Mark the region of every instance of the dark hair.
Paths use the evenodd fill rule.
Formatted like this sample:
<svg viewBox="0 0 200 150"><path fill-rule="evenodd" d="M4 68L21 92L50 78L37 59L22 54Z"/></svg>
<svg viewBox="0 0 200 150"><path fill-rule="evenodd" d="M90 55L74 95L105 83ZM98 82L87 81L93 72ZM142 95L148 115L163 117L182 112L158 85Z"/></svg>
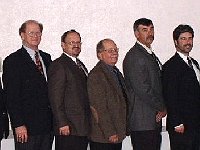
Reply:
<svg viewBox="0 0 200 150"><path fill-rule="evenodd" d="M66 38L68 34L73 33L77 33L79 36L81 40L81 38L80 33L73 29L70 30L64 33L61 37L61 42L65 42L65 38Z"/></svg>
<svg viewBox="0 0 200 150"><path fill-rule="evenodd" d="M19 29L19 35L21 35L22 31L24 33L26 29L27 24L29 24L33 23L38 24L40 28L40 32L42 33L43 29L43 25L37 21L35 20L28 20L24 22Z"/></svg>
<svg viewBox="0 0 200 150"><path fill-rule="evenodd" d="M174 42L176 39L177 41L181 33L183 33L188 32L192 34L192 37L194 37L194 32L191 26L182 24L179 25L179 26L174 29L173 34L173 38Z"/></svg>
<svg viewBox="0 0 200 150"><path fill-rule="evenodd" d="M133 28L134 32L137 30L139 25L150 26L148 25L153 25L152 21L149 19L145 18L141 18L137 20L134 22Z"/></svg>

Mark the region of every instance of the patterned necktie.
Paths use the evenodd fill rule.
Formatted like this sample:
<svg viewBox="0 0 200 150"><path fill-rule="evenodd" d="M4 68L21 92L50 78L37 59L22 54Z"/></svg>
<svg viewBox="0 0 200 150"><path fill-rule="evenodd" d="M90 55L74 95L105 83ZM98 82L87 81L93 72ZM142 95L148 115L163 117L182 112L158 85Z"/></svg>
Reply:
<svg viewBox="0 0 200 150"><path fill-rule="evenodd" d="M115 65L113 68L113 72L114 72L117 78L118 82L123 94L124 98L127 99L127 96L124 85L124 80L119 70Z"/></svg>
<svg viewBox="0 0 200 150"><path fill-rule="evenodd" d="M193 69L192 61L188 56L187 58L189 67L192 69Z"/></svg>
<svg viewBox="0 0 200 150"><path fill-rule="evenodd" d="M84 72L86 76L88 76L88 72L84 65L82 63L77 57L76 59L76 63L79 68L80 69Z"/></svg>
<svg viewBox="0 0 200 150"><path fill-rule="evenodd" d="M39 57L39 52L36 51L35 54L36 66L40 73L43 74L44 74L42 64Z"/></svg>

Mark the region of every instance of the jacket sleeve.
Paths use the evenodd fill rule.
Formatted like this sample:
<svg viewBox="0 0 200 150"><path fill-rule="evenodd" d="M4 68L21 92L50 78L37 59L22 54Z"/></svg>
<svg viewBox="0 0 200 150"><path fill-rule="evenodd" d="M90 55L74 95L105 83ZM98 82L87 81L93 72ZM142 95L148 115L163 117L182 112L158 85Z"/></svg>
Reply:
<svg viewBox="0 0 200 150"><path fill-rule="evenodd" d="M125 78L126 83L129 90L129 91L133 91L132 94L136 94L140 99L140 100L149 105L149 106L157 111L163 111L165 106L164 105L164 101L162 95L158 94L157 93L152 87L151 79L150 79L148 67L147 61L146 63L144 56L141 56L137 54L133 55L130 52L125 58L123 65L123 67ZM129 95L132 97L134 97L135 96ZM161 80L157 82L161 82ZM159 87L162 88L162 86Z"/></svg>
<svg viewBox="0 0 200 150"><path fill-rule="evenodd" d="M67 120L67 116L65 112L65 106L64 102L65 96L66 77L65 69L63 68L62 64L56 62L52 62L49 68L48 73L48 94L50 102L54 117L56 125L56 126L61 127L68 125L69 125L69 121Z"/></svg>
<svg viewBox="0 0 200 150"><path fill-rule="evenodd" d="M110 84L105 80L105 76L100 72L96 73L90 73L88 79L88 93L90 105L93 109L94 110L95 108L96 113L94 117L98 118L98 122L97 122L102 132L107 139L109 139L109 137L116 134L116 130L113 122L112 121L112 112L109 110L107 105L108 105L107 101L108 101L107 91L106 84Z"/></svg>
<svg viewBox="0 0 200 150"><path fill-rule="evenodd" d="M180 85L179 82L180 82L179 79L180 79L177 75L176 71L174 72L172 68L170 68L166 65L164 65L163 68L162 74L163 92L164 98L168 113L168 117L170 124L174 127L179 125L183 123L184 123L182 118L181 111L183 108L181 104L183 103L179 101L179 96L178 92L179 86Z"/></svg>
<svg viewBox="0 0 200 150"><path fill-rule="evenodd" d="M3 74L2 76L5 94L5 98L7 106L11 121L13 127L18 127L24 125L24 118L22 108L23 107L22 103L22 99L20 96L20 92L21 84L19 68L20 67L16 60L12 58L8 58L4 60L3 67Z"/></svg>

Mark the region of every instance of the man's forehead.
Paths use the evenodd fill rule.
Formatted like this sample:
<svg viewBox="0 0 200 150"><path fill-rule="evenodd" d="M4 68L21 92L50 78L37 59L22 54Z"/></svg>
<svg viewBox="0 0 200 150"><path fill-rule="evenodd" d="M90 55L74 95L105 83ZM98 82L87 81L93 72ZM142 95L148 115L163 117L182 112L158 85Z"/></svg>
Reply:
<svg viewBox="0 0 200 150"><path fill-rule="evenodd" d="M141 24L137 27L142 28L150 28L148 27L153 28L154 28L153 24L147 25L143 25Z"/></svg>

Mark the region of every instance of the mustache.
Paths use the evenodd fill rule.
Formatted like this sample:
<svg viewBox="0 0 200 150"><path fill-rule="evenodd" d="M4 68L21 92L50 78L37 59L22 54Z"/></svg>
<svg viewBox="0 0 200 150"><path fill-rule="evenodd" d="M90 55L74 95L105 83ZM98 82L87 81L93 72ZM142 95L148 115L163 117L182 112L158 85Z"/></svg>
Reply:
<svg viewBox="0 0 200 150"><path fill-rule="evenodd" d="M185 44L184 47L188 46L192 47L192 44Z"/></svg>
<svg viewBox="0 0 200 150"><path fill-rule="evenodd" d="M76 46L75 46L71 49L80 49L80 47Z"/></svg>
<svg viewBox="0 0 200 150"><path fill-rule="evenodd" d="M146 38L148 39L153 39L154 41L154 37L155 36L151 35Z"/></svg>

